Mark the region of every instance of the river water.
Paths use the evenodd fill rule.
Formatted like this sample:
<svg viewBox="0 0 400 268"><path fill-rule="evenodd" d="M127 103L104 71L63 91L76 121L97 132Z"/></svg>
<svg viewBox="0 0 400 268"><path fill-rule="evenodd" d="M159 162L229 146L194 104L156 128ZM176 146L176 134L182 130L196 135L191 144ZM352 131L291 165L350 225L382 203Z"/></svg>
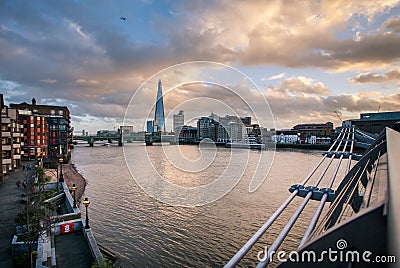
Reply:
<svg viewBox="0 0 400 268"><path fill-rule="evenodd" d="M316 151L282 150L276 151L270 172L258 190L250 194L249 187L252 171L256 165L252 165L253 160L259 159L260 154L274 154L270 151L217 148L214 162L218 165L229 164L229 155L234 154L250 161L239 182L228 194L214 202L205 205L192 207L172 206L159 201L147 194L132 177L126 164L123 151L135 161L136 169L132 171L135 175L148 168L142 159L149 157L157 170L175 183L202 184L201 179L207 183L222 172L217 167L211 167L206 170L206 176L197 176L192 172L187 178L169 167L168 161L163 152L165 146L150 146L146 148L148 155L143 155L143 143L126 143L123 148L113 145L106 147L96 144L94 148L83 144L76 145L72 155L72 161L88 182L85 194L90 200L89 212L90 224L98 242L116 252L122 260L122 267L222 267L259 228L289 195L288 189L291 185L302 181L321 158L321 152ZM257 252L264 249L264 245L270 245L295 208L293 207L284 212L279 219L253 248L239 266L255 266L257 257ZM307 222L301 216L290 233L290 237L281 247L288 248L299 242ZM200 157L198 146L178 146L188 159ZM293 203L298 204L301 198L297 198ZM317 206L311 202L310 206Z"/></svg>

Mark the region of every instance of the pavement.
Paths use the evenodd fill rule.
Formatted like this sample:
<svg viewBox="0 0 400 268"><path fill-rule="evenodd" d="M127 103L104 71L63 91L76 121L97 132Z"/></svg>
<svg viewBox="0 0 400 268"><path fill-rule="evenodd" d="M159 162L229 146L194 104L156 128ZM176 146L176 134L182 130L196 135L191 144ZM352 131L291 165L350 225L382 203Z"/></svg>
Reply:
<svg viewBox="0 0 400 268"><path fill-rule="evenodd" d="M55 240L56 256L57 267L64 267L85 268L91 268L94 261L89 247L85 238L82 232L75 232L70 234L65 235L55 236Z"/></svg>
<svg viewBox="0 0 400 268"><path fill-rule="evenodd" d="M17 216L22 210L25 190L22 183L26 178L27 182L32 177L34 170L27 171L20 168L5 176L4 183L0 183L0 268L12 268L13 266L11 247L12 238L15 233L15 220ZM77 232L72 234L57 236L55 238L56 256L57 266L60 267L90 268L93 263L93 259L90 250L82 232ZM25 161L23 165L34 165L36 161ZM22 184L18 187L17 184L18 179Z"/></svg>
<svg viewBox="0 0 400 268"><path fill-rule="evenodd" d="M5 176L3 183L0 183L0 267L5 268L13 268L11 250L11 244L13 236L15 232L15 220L19 212L22 210L23 206L22 199L23 201L24 188L23 186L17 187L17 181L20 179L21 183L26 179L28 180L33 174L34 170L28 171L20 168ZM34 160L29 162L24 162L24 165L30 164L34 165Z"/></svg>

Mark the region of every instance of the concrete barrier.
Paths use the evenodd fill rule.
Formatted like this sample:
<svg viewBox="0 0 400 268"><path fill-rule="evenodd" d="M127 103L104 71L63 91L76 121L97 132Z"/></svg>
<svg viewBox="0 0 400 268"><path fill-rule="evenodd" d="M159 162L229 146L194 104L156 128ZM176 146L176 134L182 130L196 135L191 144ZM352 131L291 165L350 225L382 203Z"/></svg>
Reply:
<svg viewBox="0 0 400 268"><path fill-rule="evenodd" d="M79 231L80 231L83 229L82 220L80 219L74 219L76 220L64 221L57 223L53 226L52 227L52 234L55 236L61 235L61 226L68 223L73 223L73 228L74 232Z"/></svg>
<svg viewBox="0 0 400 268"><path fill-rule="evenodd" d="M78 213L80 214L80 211L77 203L77 208L73 208L74 200L65 182L62 182L61 184L61 188L65 194L66 200L66 202L65 203L69 212Z"/></svg>
<svg viewBox="0 0 400 268"><path fill-rule="evenodd" d="M102 264L104 264L104 260L102 255L98 246L91 230L91 228L87 229L83 229L83 232L85 237L87 241L92 254L94 260L101 265ZM82 218L82 225L84 224L84 220Z"/></svg>
<svg viewBox="0 0 400 268"><path fill-rule="evenodd" d="M24 254L24 253L29 251L29 249L26 243L21 241L16 241L18 240L18 236L16 235L14 235L12 241L12 255L14 256ZM34 247L36 250L36 245Z"/></svg>

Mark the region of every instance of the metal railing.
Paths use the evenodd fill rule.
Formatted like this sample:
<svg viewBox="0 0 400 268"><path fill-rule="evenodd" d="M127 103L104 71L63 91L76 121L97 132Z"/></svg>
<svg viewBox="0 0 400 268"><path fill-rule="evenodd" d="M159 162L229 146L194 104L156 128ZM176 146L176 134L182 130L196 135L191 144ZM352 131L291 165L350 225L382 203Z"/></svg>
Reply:
<svg viewBox="0 0 400 268"><path fill-rule="evenodd" d="M399 185L400 169L397 164L400 157L400 134L393 130L387 128L371 142L370 146L361 157L353 153L357 138L356 134L368 135L351 128L343 128L341 132L329 150L325 152L322 158L302 183L291 186L289 190L291 194L263 225L232 258L224 267L235 267L290 204L297 195L304 198L265 254L265 258L259 261L257 267L266 267L270 261L270 254L277 251L298 219L305 209L310 200L320 201L296 250L301 251L314 246L315 241L322 242L321 238L325 239L326 234L332 235L333 231L337 233L338 227L348 226L349 221L344 220L351 218L350 223L354 219L358 219L367 213L371 215L369 219L375 223L387 215L392 219L400 221L400 214L396 208L400 203L397 193L393 185ZM388 227L389 233L389 248L394 253L400 254L400 243L396 238L400 232L400 226L393 224ZM347 161L344 178L340 182L335 192L332 188L345 158ZM334 161L337 160L325 189L318 187ZM303 186L314 176L320 169L320 174L313 186ZM379 220L373 219L375 210L385 207L383 215L378 213ZM327 202L332 202L322 219L320 216ZM381 225L378 229L378 233L382 234L386 227ZM359 160L352 168L351 164L354 159ZM325 160L329 160L326 166L321 166ZM378 196L377 200L371 201ZM388 220L389 225L392 223ZM360 241L361 244L366 242Z"/></svg>
<svg viewBox="0 0 400 268"><path fill-rule="evenodd" d="M283 242L310 200L319 200L320 203L301 241L300 246L307 240L314 229L326 202L331 201L335 193L331 188L336 178L343 159L348 157L348 163L346 167L346 173L350 170L351 163L353 155L354 141L354 128L343 128L337 138L327 152L324 153L322 158L304 180L299 184L294 185L290 188L291 194L271 216L261 227L244 245L231 259L224 267L235 267L240 261L282 213L298 195L305 198L304 199L293 214L287 223L283 228L275 240L269 248L268 252L275 252ZM319 185L326 176L329 169L336 158L338 160L331 177L325 188L318 188ZM317 180L313 185L306 187L305 184L315 175L318 170L321 170ZM259 262L257 267L266 267L270 261L268 253L266 259ZM322 163L328 160L327 166L322 167Z"/></svg>

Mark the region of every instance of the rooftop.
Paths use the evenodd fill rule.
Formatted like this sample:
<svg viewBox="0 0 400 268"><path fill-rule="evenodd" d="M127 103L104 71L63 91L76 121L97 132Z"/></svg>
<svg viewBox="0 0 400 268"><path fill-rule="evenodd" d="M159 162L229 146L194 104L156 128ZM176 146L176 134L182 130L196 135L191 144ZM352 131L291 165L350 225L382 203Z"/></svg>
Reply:
<svg viewBox="0 0 400 268"><path fill-rule="evenodd" d="M400 111L395 111L397 112L389 112L371 113L364 113L360 114L360 121L364 121L381 120L396 120L400 121Z"/></svg>

